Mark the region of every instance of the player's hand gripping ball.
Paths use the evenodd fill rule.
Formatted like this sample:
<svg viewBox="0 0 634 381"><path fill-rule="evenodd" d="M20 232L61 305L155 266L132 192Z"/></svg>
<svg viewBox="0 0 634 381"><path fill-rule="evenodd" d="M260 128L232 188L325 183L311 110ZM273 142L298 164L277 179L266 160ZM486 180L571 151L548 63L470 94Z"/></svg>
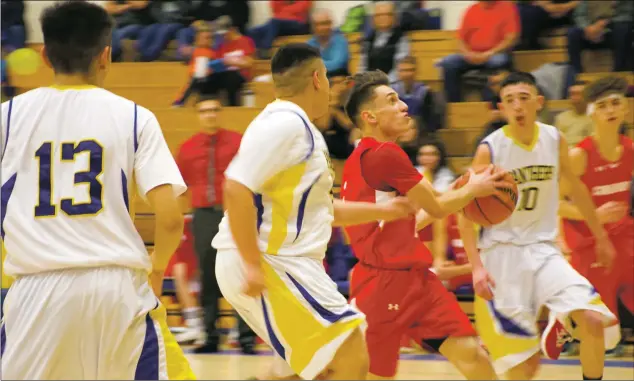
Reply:
<svg viewBox="0 0 634 381"><path fill-rule="evenodd" d="M500 192L489 196L476 198L469 203L463 210L465 217L477 224L484 227L487 227L498 224L504 221L514 212L518 197L518 188L511 174L507 172L502 180L512 185L511 187L499 188ZM466 172L454 183L454 188L458 189L469 182L470 172ZM475 173L480 173L489 167L475 169ZM499 172L506 172L498 167L494 167L494 173Z"/></svg>

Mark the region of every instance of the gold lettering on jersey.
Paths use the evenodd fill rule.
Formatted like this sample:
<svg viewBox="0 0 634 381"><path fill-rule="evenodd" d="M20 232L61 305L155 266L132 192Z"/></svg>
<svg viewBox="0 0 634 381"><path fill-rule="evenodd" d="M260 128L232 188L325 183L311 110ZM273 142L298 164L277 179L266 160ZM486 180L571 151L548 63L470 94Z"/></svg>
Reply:
<svg viewBox="0 0 634 381"><path fill-rule="evenodd" d="M517 204L517 202L518 194L511 189L511 188L506 187L504 188L499 188L502 192L507 194L511 199L513 202L513 204Z"/></svg>
<svg viewBox="0 0 634 381"><path fill-rule="evenodd" d="M520 185L529 182L538 182L551 180L553 179L554 169L556 167L549 165L535 165L531 166L528 166L511 170L510 172L512 175L516 184Z"/></svg>

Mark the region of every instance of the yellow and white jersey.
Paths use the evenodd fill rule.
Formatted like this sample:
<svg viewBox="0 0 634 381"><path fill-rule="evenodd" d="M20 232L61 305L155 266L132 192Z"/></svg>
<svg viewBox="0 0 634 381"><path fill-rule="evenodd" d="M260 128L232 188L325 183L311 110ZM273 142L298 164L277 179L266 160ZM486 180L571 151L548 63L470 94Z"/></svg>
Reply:
<svg viewBox="0 0 634 381"><path fill-rule="evenodd" d="M187 189L161 132L157 119L150 111L101 88L85 86L80 88L43 87L30 91L2 104L2 127L0 135L2 186L2 234L7 253L3 269L6 274L16 276L69 268L107 266L113 265L148 270L152 267L148 254L130 216L130 192L134 183L142 197L158 185L171 184L178 195Z"/></svg>
<svg viewBox="0 0 634 381"><path fill-rule="evenodd" d="M226 178L239 182L249 188L254 194L254 203L257 209L257 222L259 245L263 253L285 256L303 256L323 258L331 233L334 211L331 193L334 177L326 144L322 136L301 108L292 102L278 100L268 105L250 124L242 139L240 149L225 173ZM218 249L236 249L230 230L226 214L211 245Z"/></svg>
<svg viewBox="0 0 634 381"><path fill-rule="evenodd" d="M484 249L498 243L511 243L517 245L526 245L541 242L555 242L558 233L559 177L559 154L560 134L556 127L537 122L533 142L528 146L514 140L510 135L507 126L495 131L484 139L482 143L488 145L491 152L491 160L494 165L511 172L518 187L518 198L514 212L508 219L501 223L488 228L482 228L479 246Z"/></svg>

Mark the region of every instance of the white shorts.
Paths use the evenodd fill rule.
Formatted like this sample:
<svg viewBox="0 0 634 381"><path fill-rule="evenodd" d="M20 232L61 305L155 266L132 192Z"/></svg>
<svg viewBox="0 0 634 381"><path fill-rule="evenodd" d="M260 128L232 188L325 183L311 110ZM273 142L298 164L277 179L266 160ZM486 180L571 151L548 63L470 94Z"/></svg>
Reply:
<svg viewBox="0 0 634 381"><path fill-rule="evenodd" d="M587 279L574 270L555 245L550 243L538 243L522 246L507 244L497 244L481 251L481 257L485 268L496 283L493 300L488 301L475 297L476 328L492 357L497 373L503 373L527 360L540 350L539 331L536 323L541 306L546 306L566 327L574 337L575 333L568 318L569 313L576 310L591 310L604 314L606 327L614 324L616 318L603 303L599 295Z"/></svg>
<svg viewBox="0 0 634 381"><path fill-rule="evenodd" d="M326 368L341 345L354 330L365 322L365 316L349 305L325 271L322 262L316 259L304 257L288 257L264 255L263 265L266 281L266 290L261 297L251 298L243 294L245 282L244 273L244 264L238 252L234 250L218 250L216 262L216 276L223 295L259 337L263 338L290 367L286 372L276 366L276 375L280 376L297 374L306 379L313 379Z"/></svg>
<svg viewBox="0 0 634 381"><path fill-rule="evenodd" d="M148 283L147 272L120 267L105 267L101 268L69 269L19 277L11 286L4 304L4 317L1 328L2 340L1 366L3 379L22 380L50 379L83 380L124 380L195 379L187 361L167 327L165 309L158 301Z"/></svg>

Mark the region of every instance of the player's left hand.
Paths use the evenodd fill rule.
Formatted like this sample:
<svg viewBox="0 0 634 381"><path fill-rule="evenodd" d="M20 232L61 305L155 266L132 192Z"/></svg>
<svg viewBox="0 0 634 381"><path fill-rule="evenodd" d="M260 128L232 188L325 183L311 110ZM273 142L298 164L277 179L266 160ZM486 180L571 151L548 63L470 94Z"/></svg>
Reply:
<svg viewBox="0 0 634 381"><path fill-rule="evenodd" d="M383 220L390 221L408 217L415 214L417 210L412 204L407 197L395 197L388 202L384 206L384 216Z"/></svg>
<svg viewBox="0 0 634 381"><path fill-rule="evenodd" d="M610 272L612 268L614 260L616 256L616 251L610 239L606 234L596 239L596 243L595 248L597 256L598 265L605 268L606 272Z"/></svg>

